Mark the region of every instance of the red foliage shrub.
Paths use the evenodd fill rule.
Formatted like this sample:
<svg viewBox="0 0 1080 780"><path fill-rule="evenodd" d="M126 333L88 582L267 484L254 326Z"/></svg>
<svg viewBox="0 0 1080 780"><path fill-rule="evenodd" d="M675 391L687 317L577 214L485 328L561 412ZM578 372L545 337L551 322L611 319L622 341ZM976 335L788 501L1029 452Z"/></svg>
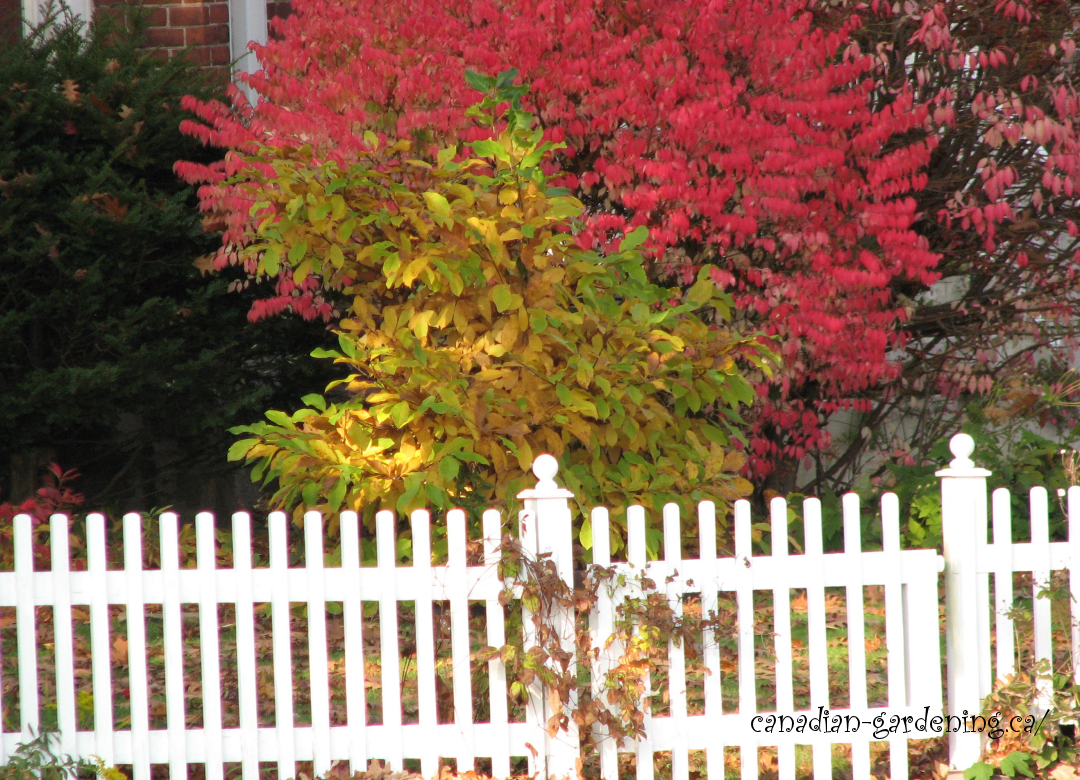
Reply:
<svg viewBox="0 0 1080 780"><path fill-rule="evenodd" d="M217 266L238 262L258 184L242 157L257 144L311 145L318 157L348 160L363 146L365 129L383 136L411 135L422 144L476 136L464 109L478 98L462 78L466 67L491 74L514 66L533 87L525 105L539 115L548 139L568 144L559 161L564 181L590 210L579 240L586 245L607 245L639 224L650 227L653 274L683 282L706 261L720 267L716 280L732 294L746 324L778 337L786 364L774 382L757 386L763 405L750 439L750 469L760 477L782 459L790 464L831 444L823 423L838 410L893 409L900 385L902 351L922 335L910 331L915 296L938 280L937 262L950 245L927 225L936 217L953 232L1015 219L1016 209L996 199L969 209L966 194L939 214L922 212L932 156L958 115L943 93L927 94L915 74L889 58L856 16L844 9L823 12L800 0L597 0L591 4L566 0L392 0L352 5L328 0L295 0L293 17L274 21L278 37L257 50L265 70L249 80L262 98L255 109L191 103L206 124L189 123L187 132L234 151L218 166L179 165L188 180L202 183L203 207L227 229ZM943 57L946 70L1001 65L1004 49L990 50L969 63L929 8L919 28L898 44ZM307 317L334 317L312 276L300 287L281 279L277 297L256 304L253 318L291 309ZM1011 142L1016 134L1047 138L1066 131L1034 115L998 129ZM1009 186L1000 163L988 164L978 191L1005 197ZM914 11L858 8L871 21L914 18ZM1063 169L1045 188L1071 190L1076 171ZM1000 13L1018 20L1028 7L1011 1Z"/></svg>

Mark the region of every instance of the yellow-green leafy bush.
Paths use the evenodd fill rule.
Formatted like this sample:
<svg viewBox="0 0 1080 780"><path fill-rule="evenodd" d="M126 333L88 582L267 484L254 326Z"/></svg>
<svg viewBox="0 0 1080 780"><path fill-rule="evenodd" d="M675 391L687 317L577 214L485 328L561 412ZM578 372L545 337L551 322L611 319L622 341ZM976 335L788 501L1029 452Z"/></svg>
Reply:
<svg viewBox="0 0 1080 780"><path fill-rule="evenodd" d="M230 456L257 462L255 477L279 481L274 504L323 510L504 505L532 481L524 478L535 456L546 451L560 459L560 479L584 505L658 504L682 498L728 501L749 492L750 484L736 475L745 458L731 443L738 436L739 406L753 402L752 388L740 371L749 363L768 373L777 358L756 335L741 336L718 327L729 315L730 299L710 282L707 268L689 290L661 288L647 280L639 248L648 234L642 227L625 236L617 253L604 256L575 245L574 222L582 213L582 203L548 184L541 167L552 147L517 103L521 89L501 80L502 93L488 98L471 112L484 124L498 126L491 111L500 99L512 99L502 131L469 145L471 153L445 148L432 160L408 160L408 140L382 146L369 134L370 151L349 167L313 159L311 149L265 148L256 160L264 171L253 210L263 218L247 252L258 259L258 273L273 276L289 268L297 285L314 276L324 289L344 292L349 308L340 321L340 351L321 353L341 364L348 374L327 389L345 400L309 395L297 413L267 412L268 421L234 430L251 435L235 443ZM710 406L724 412L705 418Z"/></svg>

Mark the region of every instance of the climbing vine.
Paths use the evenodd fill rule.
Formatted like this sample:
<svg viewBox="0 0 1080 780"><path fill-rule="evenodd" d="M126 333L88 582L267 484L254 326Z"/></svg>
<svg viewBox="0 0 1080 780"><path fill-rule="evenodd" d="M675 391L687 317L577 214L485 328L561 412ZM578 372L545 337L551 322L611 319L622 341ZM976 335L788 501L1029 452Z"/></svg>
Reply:
<svg viewBox="0 0 1080 780"><path fill-rule="evenodd" d="M531 685L540 680L551 714L546 725L550 736L569 728L571 721L579 727L584 747L596 747L597 734L591 727L598 723L616 744L645 737L644 716L651 711L650 671L667 652L669 643L682 648L688 658L696 658L708 642L735 636L735 614L722 608L705 614L693 604L674 604L644 569L630 576L618 566L591 565L576 573L573 586L562 578L549 552L532 557L518 541L507 534L500 545L500 577L505 584L499 600L504 607L519 599L522 606L522 626L531 630L535 644L526 650L515 644L482 648L476 656L481 662L498 658L505 664L513 697L524 700ZM603 598L611 598L622 591L625 595L613 603L612 634L600 638L588 619ZM614 659L598 682L592 679L592 663L609 650ZM573 628L572 637L566 637L566 616ZM676 575L669 576L664 585L671 583Z"/></svg>

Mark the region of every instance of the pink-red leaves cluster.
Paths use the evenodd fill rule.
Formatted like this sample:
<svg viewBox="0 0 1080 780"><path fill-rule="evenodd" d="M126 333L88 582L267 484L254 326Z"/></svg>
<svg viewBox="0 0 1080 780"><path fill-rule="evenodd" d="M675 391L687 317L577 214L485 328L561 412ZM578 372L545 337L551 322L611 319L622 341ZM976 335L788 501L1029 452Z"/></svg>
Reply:
<svg viewBox="0 0 1080 780"><path fill-rule="evenodd" d="M48 466L43 486L38 489L33 496L18 504L7 502L0 502L0 525L11 528L15 515L24 513L32 515L34 527L46 522L54 512L68 511L82 504L85 498L83 494L75 492L68 484L80 476L77 470L63 470L55 462Z"/></svg>

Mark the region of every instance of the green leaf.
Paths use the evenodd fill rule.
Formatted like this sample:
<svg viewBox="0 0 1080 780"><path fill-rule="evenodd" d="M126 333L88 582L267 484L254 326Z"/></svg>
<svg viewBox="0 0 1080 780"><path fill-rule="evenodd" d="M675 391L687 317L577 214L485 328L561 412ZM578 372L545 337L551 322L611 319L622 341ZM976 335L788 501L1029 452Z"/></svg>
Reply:
<svg viewBox="0 0 1080 780"><path fill-rule="evenodd" d="M479 157L486 158L494 157L503 161L509 161L509 155L500 143L491 139L485 139L471 143L471 145L474 151Z"/></svg>
<svg viewBox="0 0 1080 780"><path fill-rule="evenodd" d="M561 404L566 407L572 406L574 402L571 392L565 385L560 383L556 385L556 393Z"/></svg>
<svg viewBox="0 0 1080 780"><path fill-rule="evenodd" d="M321 411L325 412L327 408L326 400L319 393L312 393L302 397L302 402L309 407L313 407Z"/></svg>
<svg viewBox="0 0 1080 780"><path fill-rule="evenodd" d="M639 226L630 233L626 235L619 245L619 252L626 252L635 249L644 243L647 239L649 235L648 227L643 226Z"/></svg>
<svg viewBox="0 0 1080 780"><path fill-rule="evenodd" d="M440 150L437 152L437 161L439 166L443 167L457 155L457 145L453 145Z"/></svg>
<svg viewBox="0 0 1080 780"><path fill-rule="evenodd" d="M979 761L974 764L963 772L964 780L990 780L994 774L994 768L987 763Z"/></svg>
<svg viewBox="0 0 1080 780"><path fill-rule="evenodd" d="M344 499L348 485L345 477L339 477L335 482L328 492L327 496L327 500L331 511L338 511Z"/></svg>
<svg viewBox="0 0 1080 780"><path fill-rule="evenodd" d="M292 246L289 251L288 256L289 261L293 263L297 263L304 258L307 253L308 246L306 241L301 241Z"/></svg>
<svg viewBox="0 0 1080 780"><path fill-rule="evenodd" d="M409 508L423 484L423 474L419 473L413 473L405 476L403 481L405 488L397 503L397 510L402 513Z"/></svg>
<svg viewBox="0 0 1080 780"><path fill-rule="evenodd" d="M438 471L440 475L445 480L449 482L456 480L460 471L460 462L456 459L450 456L444 456L439 462Z"/></svg>
<svg viewBox="0 0 1080 780"><path fill-rule="evenodd" d="M1032 761L1032 757L1028 754L1020 751L1012 751L1000 761L999 769L1009 777L1013 777L1018 773L1030 778L1034 778L1034 774L1028 765Z"/></svg>
<svg viewBox="0 0 1080 780"><path fill-rule="evenodd" d="M444 196L439 193L431 191L425 191L423 196L430 211L435 214L441 216L449 217L451 213L451 209L450 205Z"/></svg>
<svg viewBox="0 0 1080 780"><path fill-rule="evenodd" d="M487 93L494 89L496 82L496 78L491 76L484 75L470 69L466 69L465 74L466 83L473 89L478 92Z"/></svg>
<svg viewBox="0 0 1080 780"><path fill-rule="evenodd" d="M233 461L243 460L250 449L255 445L260 443L260 439L250 438L239 440L233 443L228 450L228 460Z"/></svg>
<svg viewBox="0 0 1080 780"><path fill-rule="evenodd" d="M337 240L342 243L349 241L355 228L357 222L356 218L350 218L342 223L338 230Z"/></svg>
<svg viewBox="0 0 1080 780"><path fill-rule="evenodd" d="M403 428L413 417L413 412L407 401L400 401L391 409L391 417L396 427Z"/></svg>
<svg viewBox="0 0 1080 780"><path fill-rule="evenodd" d="M530 327L533 332L537 334L543 333L547 328L549 321L544 311L540 309L531 309L529 312Z"/></svg>
<svg viewBox="0 0 1080 780"><path fill-rule="evenodd" d="M512 85L513 80L519 75L519 71L515 68L510 68L501 72L496 76L494 85L497 89L502 90Z"/></svg>
<svg viewBox="0 0 1080 780"><path fill-rule="evenodd" d="M504 312L513 304L513 295L508 285L500 284L494 287L492 291L492 300L500 313Z"/></svg>
<svg viewBox="0 0 1080 780"><path fill-rule="evenodd" d="M701 279L694 284L686 293L685 300L696 308L708 302L713 296L715 286L711 280L707 279Z"/></svg>
<svg viewBox="0 0 1080 780"><path fill-rule="evenodd" d="M265 416L270 420L279 425L290 429L294 429L293 421L290 415L285 412L278 410L269 410L265 412Z"/></svg>
<svg viewBox="0 0 1080 780"><path fill-rule="evenodd" d="M579 540L585 550L591 550L593 545L593 535L591 523L591 516L586 514L579 532Z"/></svg>
<svg viewBox="0 0 1080 780"><path fill-rule="evenodd" d="M280 270L280 253L281 249L280 245L272 244L266 248L260 261L260 265L264 273L270 276L276 276Z"/></svg>

